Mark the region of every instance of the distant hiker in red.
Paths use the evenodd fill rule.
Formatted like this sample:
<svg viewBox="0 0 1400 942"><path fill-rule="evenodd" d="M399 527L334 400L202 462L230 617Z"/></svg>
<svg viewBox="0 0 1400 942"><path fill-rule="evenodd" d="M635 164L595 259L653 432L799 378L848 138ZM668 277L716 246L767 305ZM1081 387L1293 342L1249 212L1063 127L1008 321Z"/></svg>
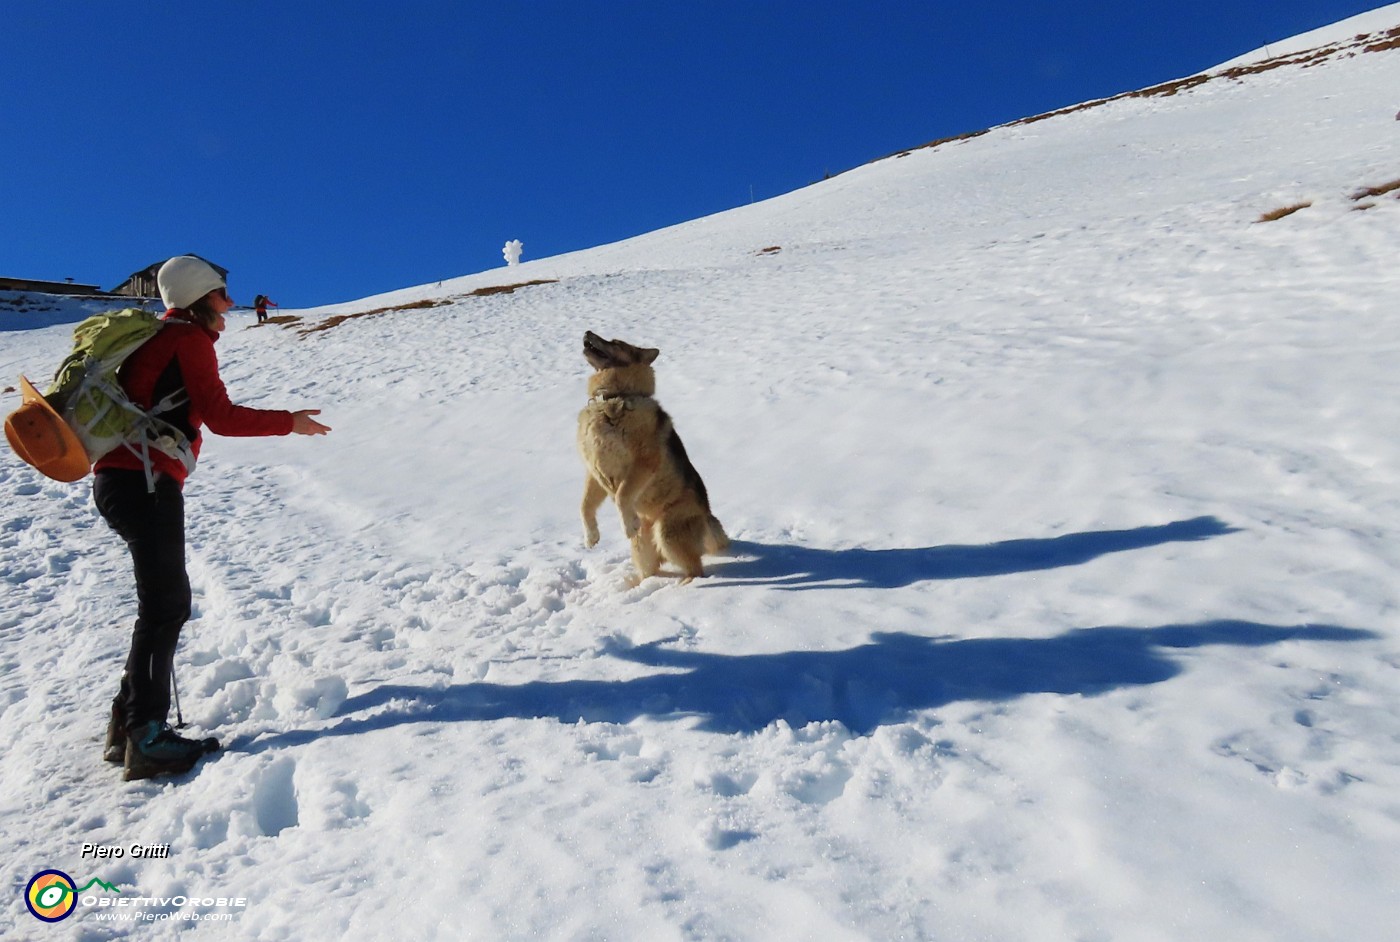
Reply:
<svg viewBox="0 0 1400 942"><path fill-rule="evenodd" d="M104 751L106 761L124 763L126 781L189 771L201 756L218 748L217 739L191 740L178 735L168 724L174 655L181 629L191 614L191 589L185 566L183 485L189 471L181 461L153 448L148 451L149 470L137 445L124 444L96 461L92 494L100 514L129 547L134 566L138 614L119 694L113 701ZM233 303L220 272L198 257L181 255L164 263L156 278L166 310L164 327L123 362L117 378L132 401L146 410L175 393L175 407L161 416L186 434L196 459L202 445L202 426L225 436L323 435L331 430L313 418L320 410L282 411L255 409L232 404L221 379L214 347ZM148 469L154 476L154 485L148 485Z"/></svg>
<svg viewBox="0 0 1400 942"><path fill-rule="evenodd" d="M265 295L260 294L255 297L254 304L257 316L257 323L263 323L268 319L267 310L268 307L280 307L277 303L272 301Z"/></svg>

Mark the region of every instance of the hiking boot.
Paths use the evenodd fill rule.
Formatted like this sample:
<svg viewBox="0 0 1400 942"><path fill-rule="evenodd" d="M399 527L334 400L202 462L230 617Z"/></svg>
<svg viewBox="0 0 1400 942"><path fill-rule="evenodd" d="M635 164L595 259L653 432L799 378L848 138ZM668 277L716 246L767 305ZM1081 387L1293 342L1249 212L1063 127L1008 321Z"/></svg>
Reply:
<svg viewBox="0 0 1400 942"><path fill-rule="evenodd" d="M202 756L219 748L217 739L192 740L179 736L168 724L158 721L150 721L129 733L124 760L125 764L124 781L130 781L150 778L161 775L178 775L189 771Z"/></svg>
<svg viewBox="0 0 1400 942"><path fill-rule="evenodd" d="M124 763L125 759L127 739L127 733L125 725L125 716L120 706L119 701L114 699L112 706L106 733L104 752L104 760L111 763L120 764Z"/></svg>

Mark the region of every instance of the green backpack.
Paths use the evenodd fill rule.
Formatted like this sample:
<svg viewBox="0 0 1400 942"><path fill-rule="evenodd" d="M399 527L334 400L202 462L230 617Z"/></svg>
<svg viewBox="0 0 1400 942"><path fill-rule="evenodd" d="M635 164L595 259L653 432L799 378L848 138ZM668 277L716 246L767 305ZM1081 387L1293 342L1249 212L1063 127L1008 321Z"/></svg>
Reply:
<svg viewBox="0 0 1400 942"><path fill-rule="evenodd" d="M149 491L154 491L154 475L149 451L153 449L181 461L192 473L196 461L189 440L182 431L159 417L189 400L183 387L146 411L131 401L117 380L117 371L126 358L168 324L149 311L131 308L92 315L75 327L73 349L60 366L45 397L77 435L91 462L126 444L141 457Z"/></svg>

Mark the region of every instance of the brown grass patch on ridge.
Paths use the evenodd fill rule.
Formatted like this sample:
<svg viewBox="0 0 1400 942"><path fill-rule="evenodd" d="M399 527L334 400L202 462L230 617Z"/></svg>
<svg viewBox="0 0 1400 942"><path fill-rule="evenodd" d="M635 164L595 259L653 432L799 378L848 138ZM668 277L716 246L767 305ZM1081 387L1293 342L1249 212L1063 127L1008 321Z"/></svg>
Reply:
<svg viewBox="0 0 1400 942"><path fill-rule="evenodd" d="M250 324L244 329L253 329L270 325L276 325L285 327L300 323L304 319L300 316L294 315L276 315L274 316L269 316L266 321Z"/></svg>
<svg viewBox="0 0 1400 942"><path fill-rule="evenodd" d="M1373 208L1376 204L1372 202L1363 202L1371 199L1393 193L1400 197L1400 177L1389 182L1360 189L1351 194L1351 200L1358 205L1353 206L1353 210L1363 210ZM1311 200L1283 207L1261 215L1257 222L1268 222L1283 218L1312 205Z"/></svg>
<svg viewBox="0 0 1400 942"><path fill-rule="evenodd" d="M392 307L378 310L345 315L335 315L313 326L305 328L299 331L302 336L331 329L351 320L371 316L388 312Z"/></svg>
<svg viewBox="0 0 1400 942"><path fill-rule="evenodd" d="M399 311L428 309L453 304L467 297L479 297L512 293L519 288L557 282L557 279L543 279L513 284L480 288L463 295L456 295L444 298L427 299L350 314L336 315L314 326L303 329L298 333L302 336L331 329L351 320L375 316Z"/></svg>
<svg viewBox="0 0 1400 942"><path fill-rule="evenodd" d="M505 293L512 293L519 288L537 285L556 283L558 279L541 279L515 284L480 288L470 292L467 296L487 296Z"/></svg>
<svg viewBox="0 0 1400 942"><path fill-rule="evenodd" d="M1306 201L1300 203L1279 208L1263 214L1256 222L1260 223L1278 220L1313 205L1311 201Z"/></svg>
<svg viewBox="0 0 1400 942"><path fill-rule="evenodd" d="M1374 52L1383 51L1400 47L1400 26L1380 34L1383 38L1378 42L1363 47L1363 52ZM1371 38L1377 34L1357 36L1358 41L1364 41Z"/></svg>
<svg viewBox="0 0 1400 942"><path fill-rule="evenodd" d="M1372 187L1367 188L1360 190L1353 194L1352 199L1358 201L1373 197L1377 197L1400 189L1400 178L1387 183Z"/></svg>

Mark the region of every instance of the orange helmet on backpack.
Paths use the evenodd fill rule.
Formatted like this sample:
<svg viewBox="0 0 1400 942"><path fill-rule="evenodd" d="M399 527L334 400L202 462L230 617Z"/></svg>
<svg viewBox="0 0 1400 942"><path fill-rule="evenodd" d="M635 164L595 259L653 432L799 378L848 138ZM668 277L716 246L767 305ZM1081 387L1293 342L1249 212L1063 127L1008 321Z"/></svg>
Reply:
<svg viewBox="0 0 1400 942"><path fill-rule="evenodd" d="M75 482L85 477L92 470L89 458L77 435L30 382L21 375L20 384L24 403L5 419L5 435L11 447L20 458L50 478L63 482Z"/></svg>

